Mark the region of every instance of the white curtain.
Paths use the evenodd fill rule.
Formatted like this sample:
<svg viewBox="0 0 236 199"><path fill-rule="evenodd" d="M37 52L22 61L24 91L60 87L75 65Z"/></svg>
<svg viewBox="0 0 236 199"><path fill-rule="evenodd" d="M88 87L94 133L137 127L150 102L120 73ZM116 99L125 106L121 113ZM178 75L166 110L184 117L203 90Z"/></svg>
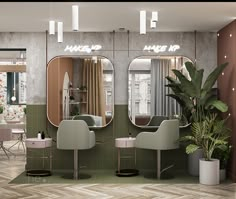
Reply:
<svg viewBox="0 0 236 199"><path fill-rule="evenodd" d="M179 106L174 99L170 98L165 95L169 94L172 90L164 86L169 83L168 82L165 77L170 75L172 69L171 66L171 60L169 59L152 59L151 62L151 116L157 115L160 116L172 116L172 115L180 113L180 108Z"/></svg>

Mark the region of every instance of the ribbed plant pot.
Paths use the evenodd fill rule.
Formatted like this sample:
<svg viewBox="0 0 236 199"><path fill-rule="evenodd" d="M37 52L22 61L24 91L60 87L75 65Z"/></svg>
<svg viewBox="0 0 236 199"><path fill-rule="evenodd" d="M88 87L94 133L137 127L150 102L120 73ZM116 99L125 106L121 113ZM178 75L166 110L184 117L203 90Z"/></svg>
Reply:
<svg viewBox="0 0 236 199"><path fill-rule="evenodd" d="M218 159L212 159L209 161L204 160L203 158L199 160L199 180L200 184L211 185L216 185L220 183L220 164Z"/></svg>
<svg viewBox="0 0 236 199"><path fill-rule="evenodd" d="M226 179L226 169L220 169L220 181L225 181Z"/></svg>
<svg viewBox="0 0 236 199"><path fill-rule="evenodd" d="M203 151L202 149L198 149L193 153L188 155L188 173L193 176L199 176L199 159L203 158Z"/></svg>

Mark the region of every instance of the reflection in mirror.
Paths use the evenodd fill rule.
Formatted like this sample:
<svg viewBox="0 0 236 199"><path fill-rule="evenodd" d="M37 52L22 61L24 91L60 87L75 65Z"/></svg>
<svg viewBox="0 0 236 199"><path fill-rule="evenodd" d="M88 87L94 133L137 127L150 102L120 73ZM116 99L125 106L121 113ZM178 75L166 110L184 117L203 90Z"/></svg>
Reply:
<svg viewBox="0 0 236 199"><path fill-rule="evenodd" d="M24 110L26 106L26 49L0 49L0 104L3 108L3 116L6 120L23 121L25 120Z"/></svg>
<svg viewBox="0 0 236 199"><path fill-rule="evenodd" d="M181 115L181 109L177 102L172 98L165 96L171 93L171 89L165 86L168 82L165 77L170 76L175 77L171 69L176 69L180 70L183 74L189 77L189 75L185 67L184 63L191 60L185 57L181 56L143 56L133 60L129 67L128 94L128 105L129 117L133 124L140 126L144 126L148 127L155 126L159 126L164 119L178 117Z"/></svg>
<svg viewBox="0 0 236 199"><path fill-rule="evenodd" d="M47 72L47 115L49 120L53 125L58 126L61 121L64 120L76 119L83 120L91 127L102 127L111 122L114 110L114 93L113 70L113 65L107 58L100 56L63 56L54 58L48 63Z"/></svg>

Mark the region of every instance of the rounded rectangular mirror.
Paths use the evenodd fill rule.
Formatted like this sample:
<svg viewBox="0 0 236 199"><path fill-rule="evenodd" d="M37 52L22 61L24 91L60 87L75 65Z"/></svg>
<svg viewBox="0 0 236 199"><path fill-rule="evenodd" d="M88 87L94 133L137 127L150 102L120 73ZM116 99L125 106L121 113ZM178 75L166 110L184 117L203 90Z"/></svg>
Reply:
<svg viewBox="0 0 236 199"><path fill-rule="evenodd" d="M106 58L101 56L62 56L53 58L48 64L47 69L47 115L48 119L54 126L58 126L61 121L71 119L83 120L87 123L89 127L103 127L107 125L112 121L114 110L114 82L113 71L114 71L112 63Z"/></svg>
<svg viewBox="0 0 236 199"><path fill-rule="evenodd" d="M129 117L133 124L139 126L148 128L159 126L162 121L169 118L181 117L181 109L176 100L167 96L166 95L171 93L171 89L165 86L168 82L165 76L170 76L175 77L171 69L177 69L181 71L185 75L189 75L185 67L184 63L191 60L185 57L181 56L143 56L135 59L130 63L128 73L129 73L128 82L128 113Z"/></svg>

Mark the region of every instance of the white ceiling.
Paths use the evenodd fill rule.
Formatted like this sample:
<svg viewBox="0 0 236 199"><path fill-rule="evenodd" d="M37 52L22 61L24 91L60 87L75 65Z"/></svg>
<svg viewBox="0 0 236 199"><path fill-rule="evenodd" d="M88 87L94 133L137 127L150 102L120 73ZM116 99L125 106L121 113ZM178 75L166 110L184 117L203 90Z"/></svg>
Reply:
<svg viewBox="0 0 236 199"><path fill-rule="evenodd" d="M0 2L0 32L45 32L48 28L48 20L64 21L64 32L71 32L71 5L80 5L80 31L83 32L118 31L121 27L132 32L139 32L139 10L147 10L147 32L156 31L175 31L211 31L216 32L232 21L236 18L236 2L160 2L162 3L156 2ZM158 21L156 30L149 29L150 25L151 11L158 11L159 15L159 21Z"/></svg>

